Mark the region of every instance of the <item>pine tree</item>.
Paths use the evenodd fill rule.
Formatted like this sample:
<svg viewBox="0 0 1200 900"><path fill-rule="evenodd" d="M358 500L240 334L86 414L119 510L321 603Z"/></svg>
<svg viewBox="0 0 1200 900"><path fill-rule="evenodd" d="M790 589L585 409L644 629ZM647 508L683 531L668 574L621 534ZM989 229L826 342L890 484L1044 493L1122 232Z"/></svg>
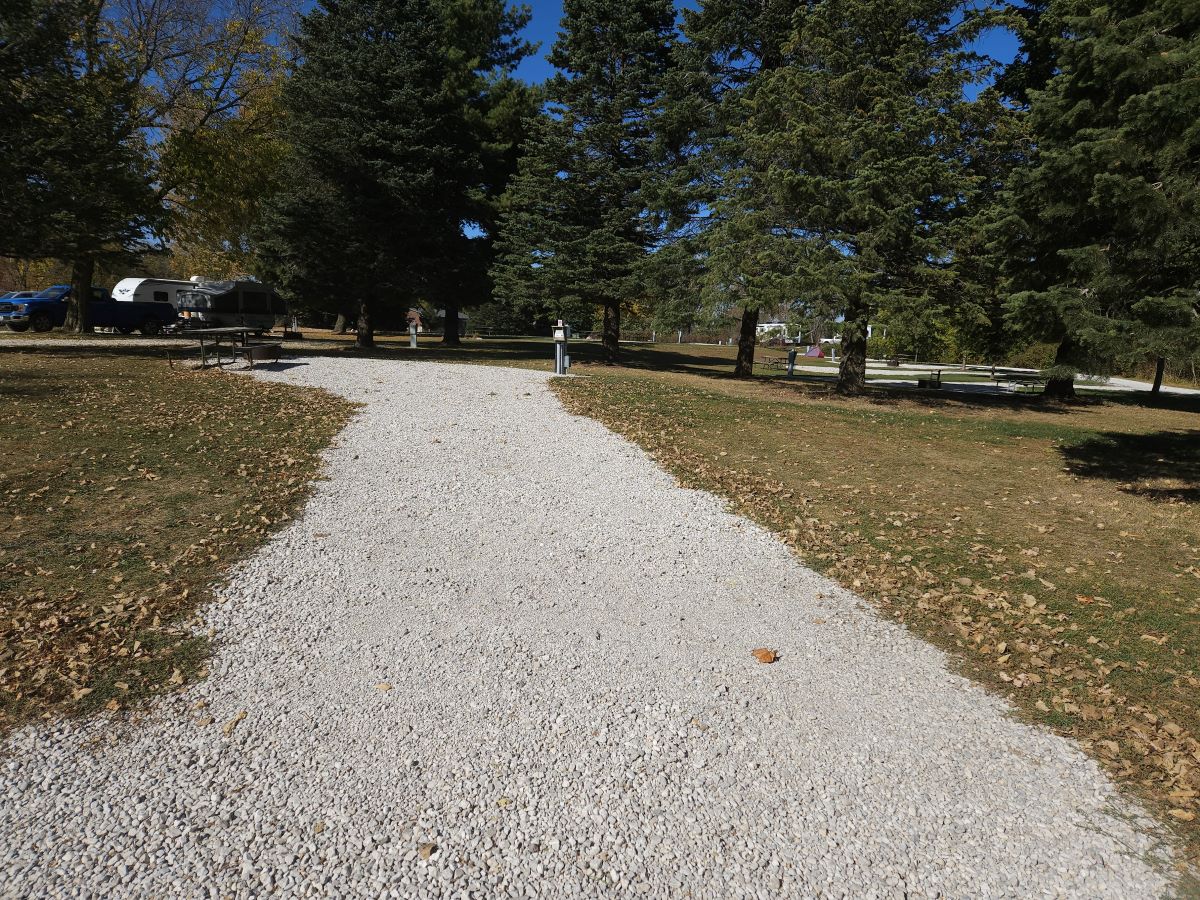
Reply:
<svg viewBox="0 0 1200 900"><path fill-rule="evenodd" d="M1193 124L1200 118L1200 98L1194 86L1200 74L1200 8L1183 0L1119 0L1102 7L1065 1L1052 4L1045 17L1056 48L1058 71L1042 90L1031 90L1031 121L1038 153L1035 164L1014 178L1017 259L1021 261L1013 303L1014 314L1060 344L1046 393L1060 397L1073 396L1073 374L1084 366L1098 371L1146 354L1159 359L1158 384L1164 358L1192 359L1200 349L1197 295L1200 278L1200 141Z"/></svg>
<svg viewBox="0 0 1200 900"><path fill-rule="evenodd" d="M443 0L463 77L463 95L467 118L481 167L479 180L468 191L464 220L470 223L473 234L460 233L457 250L441 264L427 296L444 310L443 342L452 346L460 344L458 318L462 306L479 304L491 298L490 278L501 200L515 174L528 123L537 113L541 92L512 76L512 71L534 48L519 36L531 16L527 9L510 9L504 0Z"/></svg>
<svg viewBox="0 0 1200 900"><path fill-rule="evenodd" d="M979 108L964 98L964 87L988 74L968 45L986 19L963 0L823 0L797 13L791 60L754 92L751 115L741 130L754 169L762 173L775 208L788 211L787 219L774 224L777 232L804 236L806 247L794 275L797 288L838 310L843 318L839 391L854 393L864 389L867 326L876 313L895 315L952 303L957 288L953 250L955 226L967 215L979 186L979 175L971 171L970 160Z"/></svg>
<svg viewBox="0 0 1200 900"><path fill-rule="evenodd" d="M603 344L608 360L617 358L621 311L641 295L639 269L659 237L653 222L646 214L645 188L655 161L655 106L669 62L673 37L674 11L671 0L565 0L562 29L548 59L560 70L547 86L550 113L535 122L519 170L506 199L494 277L498 294L510 303L535 302L551 307L584 303L603 308Z"/></svg>
<svg viewBox="0 0 1200 900"><path fill-rule="evenodd" d="M812 0L704 0L698 10L684 10L683 33L669 81L660 131L667 147L682 146L672 179L659 199L672 224L683 236L702 235L700 243L707 257L703 294L714 308L741 314L735 376L752 376L759 315L763 307L786 305L794 300L788 275L795 267L792 257L800 251L796 235L779 226L780 217L751 160L746 158L738 131L750 109L754 89L768 74L786 64L794 14Z"/></svg>
<svg viewBox="0 0 1200 900"><path fill-rule="evenodd" d="M464 223L478 216L486 173L478 107L482 73L511 68L522 55L510 14L502 4L480 0L465 10L462 0L330 0L303 17L299 45L302 62L284 91L290 124L292 186L279 197L269 217L263 248L270 270L292 294L302 298L350 297L357 315L359 346L372 346L376 316L390 307L394 312L445 285L448 271L462 266ZM499 13L477 32L463 26L468 13L482 13L471 24L479 25L488 9Z"/></svg>

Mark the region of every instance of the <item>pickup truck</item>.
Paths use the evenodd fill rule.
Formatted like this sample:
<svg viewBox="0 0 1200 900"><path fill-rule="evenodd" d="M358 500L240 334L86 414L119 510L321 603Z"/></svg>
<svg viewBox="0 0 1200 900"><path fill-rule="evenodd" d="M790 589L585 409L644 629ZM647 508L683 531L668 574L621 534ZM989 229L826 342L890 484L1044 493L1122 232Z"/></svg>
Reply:
<svg viewBox="0 0 1200 900"><path fill-rule="evenodd" d="M88 309L92 327L112 327L127 335L136 329L147 335L159 334L165 326L176 321L177 313L171 304L131 301L115 301L101 288L93 287ZM55 285L28 297L14 297L0 300L0 324L8 325L10 330L44 332L65 322L71 285Z"/></svg>

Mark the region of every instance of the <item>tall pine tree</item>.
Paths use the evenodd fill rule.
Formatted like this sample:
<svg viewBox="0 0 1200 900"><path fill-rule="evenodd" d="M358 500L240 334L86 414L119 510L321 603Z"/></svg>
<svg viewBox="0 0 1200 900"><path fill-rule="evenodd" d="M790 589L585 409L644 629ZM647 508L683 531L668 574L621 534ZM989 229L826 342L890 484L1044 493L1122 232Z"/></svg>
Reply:
<svg viewBox="0 0 1200 900"><path fill-rule="evenodd" d="M1031 90L1031 121L1038 154L1035 164L1014 177L1017 283L1012 302L1014 314L1060 344L1046 393L1073 397L1073 374L1082 367L1100 371L1138 356L1158 358L1157 389L1166 358L1191 359L1200 351L1197 293L1200 283L1200 139L1194 124L1200 117L1200 95L1195 88L1200 71L1200 6L1180 0L1119 0L1100 7L1064 0L1051 4L1041 20L1055 48L1058 71L1041 90Z"/></svg>
<svg viewBox="0 0 1200 900"><path fill-rule="evenodd" d="M754 89L787 62L793 18L799 8L809 5L812 0L703 0L697 10L683 10L683 33L669 81L660 130L667 148L681 147L680 160L659 199L677 233L686 236L697 235L706 260L703 294L712 307L741 314L735 376L752 376L760 309L792 302L790 274L794 269L799 237L785 227L759 172L744 152L739 130L750 111Z"/></svg>
<svg viewBox="0 0 1200 900"><path fill-rule="evenodd" d="M769 186L775 207L789 211L777 228L806 236L807 249L799 263L795 282L801 290L839 310L843 321L839 390L852 394L864 389L867 325L878 312L894 315L950 304L956 291L953 248L955 224L968 214L981 177L970 169L970 133L977 132L978 109L964 98L964 87L987 74L981 60L968 47L984 21L965 0L823 0L798 12L790 63L771 74L753 96L753 113L741 130L747 155Z"/></svg>
<svg viewBox="0 0 1200 900"><path fill-rule="evenodd" d="M349 297L357 315L357 344L372 346L377 314L388 309L399 311L419 297L443 291L451 275L470 271L463 261L464 224L479 219L489 174L481 95L490 86L486 73L505 73L519 61L525 45L514 36L525 19L495 0L330 0L303 18L299 40L302 62L284 91L290 122L292 181L269 215L263 253L270 270L292 294L302 298Z"/></svg>
<svg viewBox="0 0 1200 900"><path fill-rule="evenodd" d="M560 33L549 58L559 71L546 87L550 110L536 123L508 196L500 230L499 257L494 271L497 293L510 303L536 302L552 307L584 303L603 308L603 345L608 360L617 358L622 309L642 295L638 269L659 237L652 219L646 215L645 189L655 162L655 110L670 59L675 13L671 0L566 0Z"/></svg>

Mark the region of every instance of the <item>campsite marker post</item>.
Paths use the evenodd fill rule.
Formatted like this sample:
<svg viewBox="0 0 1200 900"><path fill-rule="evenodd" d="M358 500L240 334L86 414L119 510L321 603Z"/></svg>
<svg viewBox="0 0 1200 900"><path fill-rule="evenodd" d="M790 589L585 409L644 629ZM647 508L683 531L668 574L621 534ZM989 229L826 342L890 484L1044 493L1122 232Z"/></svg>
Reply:
<svg viewBox="0 0 1200 900"><path fill-rule="evenodd" d="M415 322L410 322L409 326L410 348L413 349L417 349L417 327Z"/></svg>
<svg viewBox="0 0 1200 900"><path fill-rule="evenodd" d="M797 349L794 347L788 351L787 360L787 374L789 377L794 375L794 371L797 354Z"/></svg>

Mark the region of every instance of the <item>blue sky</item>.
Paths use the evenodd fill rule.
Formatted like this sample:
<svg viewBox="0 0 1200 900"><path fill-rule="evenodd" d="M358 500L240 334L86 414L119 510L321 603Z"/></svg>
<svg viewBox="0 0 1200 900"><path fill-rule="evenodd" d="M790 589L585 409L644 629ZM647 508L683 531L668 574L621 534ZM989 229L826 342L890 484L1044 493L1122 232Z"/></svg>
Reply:
<svg viewBox="0 0 1200 900"><path fill-rule="evenodd" d="M555 39L562 14L562 0L523 0L532 8L532 19L527 30L528 40L542 43L535 55L523 61L516 74L530 83L543 81L552 74L553 69L544 59ZM978 44L980 50L1005 63L1011 60L1016 52L1017 43L1014 35L1005 30L995 29L984 36Z"/></svg>

